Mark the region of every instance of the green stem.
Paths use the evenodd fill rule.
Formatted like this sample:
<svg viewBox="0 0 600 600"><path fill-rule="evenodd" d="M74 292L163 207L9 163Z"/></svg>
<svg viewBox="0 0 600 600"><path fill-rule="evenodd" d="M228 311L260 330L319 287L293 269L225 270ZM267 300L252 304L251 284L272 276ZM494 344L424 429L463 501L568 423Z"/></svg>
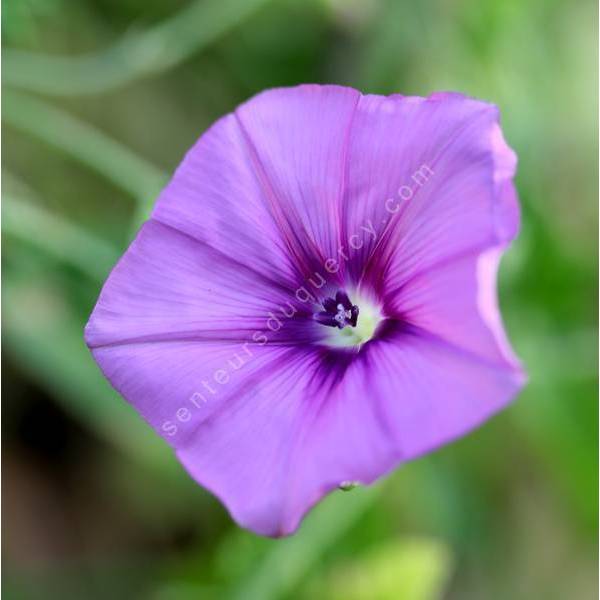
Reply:
<svg viewBox="0 0 600 600"><path fill-rule="evenodd" d="M130 150L94 127L41 100L13 91L5 90L3 94L3 106L2 117L4 121L16 128L50 144L101 174L134 197L139 203L146 205L153 199L166 182L167 174L138 156Z"/></svg>
<svg viewBox="0 0 600 600"><path fill-rule="evenodd" d="M183 61L196 52L204 48L240 23L269 0L197 0L163 22L143 32L126 35L114 45L96 53L73 57L66 56L62 57L11 49L3 49L3 83L31 91L56 95L94 94L108 91L125 85L137 79L163 71Z"/></svg>
<svg viewBox="0 0 600 600"><path fill-rule="evenodd" d="M382 484L371 487L358 489L349 494L334 492L310 514L298 532L292 536L273 543L273 547L255 567L250 575L242 581L238 588L230 594L231 600L269 600L288 596L299 584L304 576L314 568L330 546L342 537L377 499L381 492Z"/></svg>
<svg viewBox="0 0 600 600"><path fill-rule="evenodd" d="M39 247L49 254L68 264L75 266L95 280L102 282L118 260L119 254L112 245L82 229L59 216L51 213L36 203L21 198L17 199L4 193L2 211L2 232Z"/></svg>

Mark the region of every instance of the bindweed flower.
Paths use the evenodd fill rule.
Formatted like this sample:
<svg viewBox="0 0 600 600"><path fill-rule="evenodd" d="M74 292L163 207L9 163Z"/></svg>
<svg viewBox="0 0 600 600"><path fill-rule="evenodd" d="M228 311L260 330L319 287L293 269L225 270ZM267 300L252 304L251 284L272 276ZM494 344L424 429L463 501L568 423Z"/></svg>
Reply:
<svg viewBox="0 0 600 600"><path fill-rule="evenodd" d="M495 106L453 93L438 93L427 98L365 95L344 87L306 85L262 92L213 125L191 149L160 196L152 214L109 277L86 328L86 341L108 380L170 444L191 476L219 497L239 524L263 535L278 536L293 533L306 511L331 490L371 483L400 464L465 434L507 404L523 384L524 375L505 337L496 300L496 273L501 254L518 231L519 213L513 181L517 157L504 141Z"/></svg>

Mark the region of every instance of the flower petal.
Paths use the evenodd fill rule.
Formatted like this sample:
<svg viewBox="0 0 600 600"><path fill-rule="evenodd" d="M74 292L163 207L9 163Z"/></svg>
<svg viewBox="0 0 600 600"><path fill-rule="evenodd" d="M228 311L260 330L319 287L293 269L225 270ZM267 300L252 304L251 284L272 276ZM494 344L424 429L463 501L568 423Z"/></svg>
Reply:
<svg viewBox="0 0 600 600"><path fill-rule="evenodd" d="M93 356L110 382L157 432L173 447L177 448L203 435L202 427L211 428L211 420L241 404L241 399L256 393L262 381L278 361L282 360L295 349L277 345L243 344L235 342L175 340L157 342L153 341L108 345L92 348Z"/></svg>
<svg viewBox="0 0 600 600"><path fill-rule="evenodd" d="M496 281L499 262L503 251L500 246L483 252L467 252L463 256L429 269L412 278L401 287L388 294L387 311L422 331L427 335L433 334L453 346L506 369L512 369L517 373L522 371L521 366L510 346L503 327L497 301Z"/></svg>
<svg viewBox="0 0 600 600"><path fill-rule="evenodd" d="M218 121L204 133L188 152L172 178L160 195L151 217L196 239L235 262L250 266L268 278L292 285L301 275L288 252L278 227L272 217L264 198L264 191L255 171L247 142L236 117L231 113Z"/></svg>
<svg viewBox="0 0 600 600"><path fill-rule="evenodd" d="M296 520L297 502L302 502L306 489L296 489L294 466L307 414L317 400L308 394L317 364L316 354L301 349L274 345L251 345L243 349L231 343L157 342L106 346L93 349L94 357L114 386L176 451L178 457L193 478L220 498L240 524L260 534L275 536L291 532L289 523Z"/></svg>
<svg viewBox="0 0 600 600"><path fill-rule="evenodd" d="M424 338L420 332L405 331L396 339L368 344L360 356L346 362L337 354L324 361L322 356L291 350L294 354L276 357L269 368L240 391L241 395L204 423L177 448L178 457L197 481L220 497L239 524L265 535L278 536L292 533L308 509L325 495L345 482L371 483L402 462L420 455L471 430L507 403L520 387L521 380L517 374L455 348L434 336Z"/></svg>
<svg viewBox="0 0 600 600"><path fill-rule="evenodd" d="M371 410L378 414L381 429L389 443L395 461L412 459L468 432L504 406L512 399L523 383L522 374L514 369L487 360L454 345L433 334L426 334L418 328L400 325L397 332L368 346L364 359L357 361L348 371L345 381L356 393L349 395L353 400L371 405Z"/></svg>
<svg viewBox="0 0 600 600"><path fill-rule="evenodd" d="M302 85L297 87L271 90L257 96L237 109L236 113L254 154L255 166L263 182L266 199L292 254L300 264L305 264L307 273L314 267L321 267L327 258L337 256L339 245L339 213L346 173L346 151L353 115L361 94L353 89L336 86ZM316 265L307 263L306 248L319 259Z"/></svg>
<svg viewBox="0 0 600 600"><path fill-rule="evenodd" d="M423 454L469 432L507 404L521 387L522 379L519 373L480 359L433 336L425 337L421 332L405 329L388 339L367 344L358 358L351 363L337 385L323 391L326 395L316 418L311 421L301 450L296 453L302 460L289 468L295 475L294 497L290 499L289 521L283 530L292 531L301 516L315 500L345 481L369 484L400 464Z"/></svg>
<svg viewBox="0 0 600 600"><path fill-rule="evenodd" d="M86 328L86 341L91 348L107 345L164 341L224 341L251 342L254 333L266 330L272 341L298 343L312 339L312 314L306 307L295 301L293 290L273 281L253 268L240 263L210 246L162 223L150 219L142 228L137 237L111 274L104 287ZM285 321L281 309L291 310L291 300L297 311L294 321L279 327L274 319L271 325L281 331L269 330L269 320L275 315L281 324Z"/></svg>
<svg viewBox="0 0 600 600"><path fill-rule="evenodd" d="M370 222L378 230L378 238L368 237L351 264L351 274L355 281L364 276L379 290L385 279L393 278L397 284L430 266L476 248L483 250L511 239L519 228L516 202L503 192L514 173L516 158L504 141L498 125L498 111L494 106L456 94L436 94L427 98L362 96L354 118L349 154L348 184L345 197L346 227L350 232Z"/></svg>

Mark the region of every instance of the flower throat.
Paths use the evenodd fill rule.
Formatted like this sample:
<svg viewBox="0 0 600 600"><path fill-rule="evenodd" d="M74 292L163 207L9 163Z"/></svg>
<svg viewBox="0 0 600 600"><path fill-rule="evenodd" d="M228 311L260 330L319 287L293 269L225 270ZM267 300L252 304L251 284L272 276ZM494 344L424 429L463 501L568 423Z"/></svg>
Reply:
<svg viewBox="0 0 600 600"><path fill-rule="evenodd" d="M333 298L329 297L322 301L323 310L313 315L317 322L332 329L325 338L326 344L335 347L353 347L360 346L372 339L379 324L383 318L380 311L369 302L361 299L357 304L353 303L345 291L339 290Z"/></svg>

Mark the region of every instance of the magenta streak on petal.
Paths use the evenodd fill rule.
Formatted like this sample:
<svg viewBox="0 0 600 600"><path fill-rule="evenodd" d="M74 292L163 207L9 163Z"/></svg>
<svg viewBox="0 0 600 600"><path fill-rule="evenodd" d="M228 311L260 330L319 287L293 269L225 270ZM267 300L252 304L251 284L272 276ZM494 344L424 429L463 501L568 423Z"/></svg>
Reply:
<svg viewBox="0 0 600 600"><path fill-rule="evenodd" d="M492 106L451 96L449 116L445 117L444 127L440 127L438 112L444 106L439 96L426 99L392 97L388 99L365 97L366 102L378 101L388 108L380 114L366 111L355 119L358 125L361 121L373 122L381 128L385 154L377 159L377 149L373 154L374 168L383 174L370 182L369 194L362 199L361 169L354 171L354 179L349 188L349 205L363 208L352 216L355 221L370 219L382 230L377 240L365 246L358 257L353 272L354 279L361 273L363 277L371 278L370 284L380 286L388 269L391 258L390 248L402 261L403 253L397 251L397 247L407 244L407 232L414 238L428 244L432 253L441 242L433 237L435 220L427 217L443 199L447 207L439 213L441 219L445 213L457 223L454 213L466 200L443 197L451 187L458 165L452 165L446 157L457 153L452 147L469 141L470 132L483 120L491 124L496 113ZM394 195L400 186L414 185L412 178L424 164L434 172L428 181L415 189L413 198L400 204L399 214L391 215L384 210L386 198ZM421 152L413 152L389 134L396 121L401 129L413 130L412 136L422 135L427 140ZM488 229L492 226L491 215L492 199L486 190L489 200L488 209L483 204L482 209L488 213ZM473 232L487 238L486 227L475 227ZM464 164L468 167L476 164L474 155ZM474 188L465 192L466 199L478 192ZM489 142L486 148L482 147L479 153L489 152ZM470 114L464 110L465 105L473 107ZM437 146L430 147L431 140L438 141ZM420 260L420 269L426 265L426 261ZM489 190L489 184L482 181L480 187L484 185ZM426 236L419 232L425 226ZM412 126L409 117L417 122ZM404 254L412 252L408 246ZM458 236L455 243L461 243ZM468 236L462 238L468 241Z"/></svg>
<svg viewBox="0 0 600 600"><path fill-rule="evenodd" d="M270 213L280 232L286 247L298 268L301 281L309 276L324 263L325 259L319 251L297 217L294 219L296 227L290 222L292 215L285 213L271 186L258 157L254 146L239 117L236 112L236 117L249 147L256 173L264 191L264 197ZM289 208L288 211L294 211L294 208Z"/></svg>
<svg viewBox="0 0 600 600"><path fill-rule="evenodd" d="M258 174L266 190L265 197L271 212L287 243L289 249L304 268L304 278L308 277L316 269L322 269L326 258L337 256L339 245L338 223L340 191L346 161L344 151L354 110L360 95L353 90L331 86L324 87L307 85L291 90L279 90L261 95L237 109L236 115L252 151Z"/></svg>

